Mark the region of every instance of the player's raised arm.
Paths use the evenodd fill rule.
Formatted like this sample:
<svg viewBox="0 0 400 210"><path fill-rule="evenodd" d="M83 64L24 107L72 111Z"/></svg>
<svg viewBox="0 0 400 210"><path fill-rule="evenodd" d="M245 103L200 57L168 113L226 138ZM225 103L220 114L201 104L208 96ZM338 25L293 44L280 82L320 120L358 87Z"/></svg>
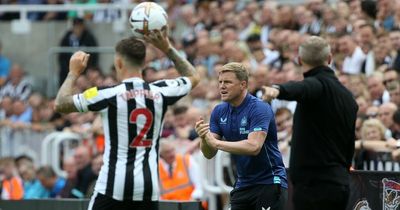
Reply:
<svg viewBox="0 0 400 210"><path fill-rule="evenodd" d="M144 39L148 42L152 44L166 54L174 63L177 70L181 76L184 76L189 78L192 84L192 90L198 84L200 80L200 76L199 75L193 66L190 62L183 58L179 53L171 44L168 37L168 29L162 30L164 31L155 30L150 33L149 34L144 36Z"/></svg>
<svg viewBox="0 0 400 210"><path fill-rule="evenodd" d="M70 59L69 72L67 77L63 83L57 94L55 101L55 111L62 113L69 113L78 111L74 104L73 97L73 87L76 80L79 76L84 70L86 68L88 61L90 55L82 51L78 51L73 54Z"/></svg>

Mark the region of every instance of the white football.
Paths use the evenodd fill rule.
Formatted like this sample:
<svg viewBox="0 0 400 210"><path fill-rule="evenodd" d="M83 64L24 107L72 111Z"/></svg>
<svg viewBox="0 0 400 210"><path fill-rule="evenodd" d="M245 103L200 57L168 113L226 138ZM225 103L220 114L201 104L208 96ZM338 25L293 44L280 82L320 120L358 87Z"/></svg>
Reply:
<svg viewBox="0 0 400 210"><path fill-rule="evenodd" d="M168 17L166 11L159 5L153 2L144 2L139 4L132 10L129 21L131 25L131 30L134 36L138 38L143 38L143 35L148 33L149 31L157 29L161 30L167 25L167 21Z"/></svg>

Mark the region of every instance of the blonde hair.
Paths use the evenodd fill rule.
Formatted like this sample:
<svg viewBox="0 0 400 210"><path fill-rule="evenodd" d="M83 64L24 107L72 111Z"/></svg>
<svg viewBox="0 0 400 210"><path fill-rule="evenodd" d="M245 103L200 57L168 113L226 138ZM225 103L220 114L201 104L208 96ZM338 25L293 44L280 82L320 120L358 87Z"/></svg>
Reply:
<svg viewBox="0 0 400 210"><path fill-rule="evenodd" d="M378 140L382 140L385 139L385 133L386 129L382 122L380 120L376 119L369 119L365 121L364 120L361 130L361 135L362 139L366 140L370 140L368 139L367 138L367 133L368 129L373 128L378 128L380 134L380 138L382 138Z"/></svg>
<svg viewBox="0 0 400 210"><path fill-rule="evenodd" d="M242 63L235 62L231 62L222 66L222 67L219 73L228 72L233 72L239 81L246 81L246 83L248 83L249 75L249 73L247 69Z"/></svg>

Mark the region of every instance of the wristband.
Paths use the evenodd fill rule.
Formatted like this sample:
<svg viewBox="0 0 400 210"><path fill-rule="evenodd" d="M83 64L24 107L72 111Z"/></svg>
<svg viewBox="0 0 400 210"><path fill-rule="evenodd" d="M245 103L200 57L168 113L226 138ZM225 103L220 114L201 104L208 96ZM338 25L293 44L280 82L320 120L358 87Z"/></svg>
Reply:
<svg viewBox="0 0 400 210"><path fill-rule="evenodd" d="M396 148L399 149L400 147L400 141L398 139L396 143Z"/></svg>

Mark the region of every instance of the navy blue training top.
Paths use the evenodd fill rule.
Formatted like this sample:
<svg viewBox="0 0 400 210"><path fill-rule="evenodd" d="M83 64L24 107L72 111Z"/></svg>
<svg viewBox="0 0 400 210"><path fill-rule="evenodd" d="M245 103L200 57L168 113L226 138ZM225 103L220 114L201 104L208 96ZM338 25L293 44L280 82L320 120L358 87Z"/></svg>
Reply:
<svg viewBox="0 0 400 210"><path fill-rule="evenodd" d="M232 107L229 103L224 102L216 106L211 115L210 124L210 131L220 136L227 141L240 141L248 138L248 134L255 131L264 131L268 134L259 154L255 156L245 155L236 155L232 154L237 167L237 172L238 178L234 188L238 188L261 184L281 184L282 187L287 188L287 180L285 168L277 144L277 134L274 115L270 105L251 95L247 94L243 102L237 107Z"/></svg>

